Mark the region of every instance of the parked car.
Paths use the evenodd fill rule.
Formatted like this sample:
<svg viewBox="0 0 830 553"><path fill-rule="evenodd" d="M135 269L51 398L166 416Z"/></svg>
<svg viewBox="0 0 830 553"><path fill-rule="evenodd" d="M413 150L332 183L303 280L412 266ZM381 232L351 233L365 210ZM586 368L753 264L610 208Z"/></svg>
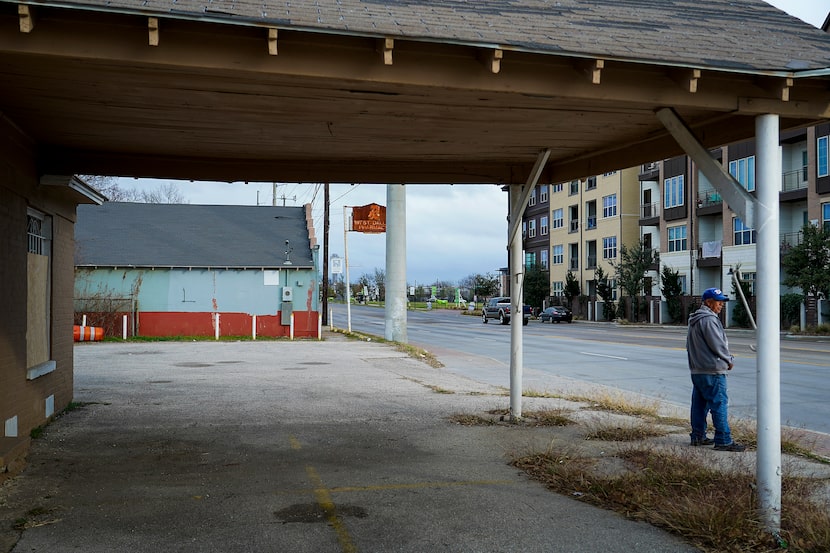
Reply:
<svg viewBox="0 0 830 553"><path fill-rule="evenodd" d="M508 324L510 321L510 307L511 301L509 297L497 297L489 300L482 309L482 322L486 324L489 319L497 319L502 324ZM527 325L529 321L531 313L531 308L527 305L523 305L523 325Z"/></svg>
<svg viewBox="0 0 830 553"><path fill-rule="evenodd" d="M564 321L571 323L573 319L572 312L567 308L560 306L553 306L545 309L540 315L541 322L560 323L558 322Z"/></svg>

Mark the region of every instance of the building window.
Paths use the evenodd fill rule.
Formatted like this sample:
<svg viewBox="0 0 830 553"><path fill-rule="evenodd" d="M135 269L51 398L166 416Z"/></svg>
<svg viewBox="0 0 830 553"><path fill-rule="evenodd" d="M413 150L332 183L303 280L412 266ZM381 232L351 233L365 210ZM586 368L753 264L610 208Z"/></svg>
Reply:
<svg viewBox="0 0 830 553"><path fill-rule="evenodd" d="M525 255L525 269L529 269L535 266L536 264L536 253L534 252L526 252Z"/></svg>
<svg viewBox="0 0 830 553"><path fill-rule="evenodd" d="M664 180L664 206L666 209L684 205L684 198L685 194L684 189L684 175L679 175Z"/></svg>
<svg viewBox="0 0 830 553"><path fill-rule="evenodd" d="M569 189L569 195L575 195L579 194L579 180L575 180L570 182Z"/></svg>
<svg viewBox="0 0 830 553"><path fill-rule="evenodd" d="M26 368L41 366L50 360L51 348L50 338L51 334L51 295L52 217L30 208L27 211L27 260L23 269L27 275L26 319L24 323L26 332Z"/></svg>
<svg viewBox="0 0 830 553"><path fill-rule="evenodd" d="M562 296L564 291L564 281L553 281L551 287L552 295L557 296Z"/></svg>
<svg viewBox="0 0 830 553"><path fill-rule="evenodd" d="M603 259L616 259L617 255L617 240L616 235L612 237L607 237L603 238Z"/></svg>
<svg viewBox="0 0 830 553"><path fill-rule="evenodd" d="M615 193L611 195L605 196L603 198L603 218L614 217L617 215L617 197Z"/></svg>
<svg viewBox="0 0 830 553"><path fill-rule="evenodd" d="M548 200L548 186L549 185L545 184L540 186L540 203L546 203Z"/></svg>
<svg viewBox="0 0 830 553"><path fill-rule="evenodd" d="M822 226L825 231L830 232L830 203L823 203L822 206Z"/></svg>
<svg viewBox="0 0 830 553"><path fill-rule="evenodd" d="M597 203L595 199L585 203L586 221L586 229L595 229L597 225Z"/></svg>
<svg viewBox="0 0 830 553"><path fill-rule="evenodd" d="M42 216L30 214L27 217L27 235L28 241L27 248L27 252L32 254L45 255L45 246L46 238L43 232L43 226L44 220Z"/></svg>
<svg viewBox="0 0 830 553"><path fill-rule="evenodd" d="M746 226L741 219L737 217L733 219L734 245L747 245L756 243L756 235L755 230Z"/></svg>
<svg viewBox="0 0 830 553"><path fill-rule="evenodd" d="M553 193L562 192L564 189L564 184L562 183L556 183L551 186L551 192Z"/></svg>
<svg viewBox="0 0 830 553"><path fill-rule="evenodd" d="M755 295L756 272L740 272L740 277L742 282L748 285L750 295Z"/></svg>
<svg viewBox="0 0 830 553"><path fill-rule="evenodd" d="M563 245L554 245L552 248L552 257L551 262L556 265L564 263L564 249Z"/></svg>
<svg viewBox="0 0 830 553"><path fill-rule="evenodd" d="M542 236L544 236L548 235L548 218L547 216L543 216L540 220L540 232Z"/></svg>
<svg viewBox="0 0 830 553"><path fill-rule="evenodd" d="M679 277L680 285L682 294L686 295L687 293L688 295L687 282L687 276L684 274L680 274Z"/></svg>
<svg viewBox="0 0 830 553"><path fill-rule="evenodd" d="M522 224L522 238L525 239L527 238L527 223L525 220Z"/></svg>
<svg viewBox="0 0 830 553"><path fill-rule="evenodd" d="M579 245L574 243L569 245L569 264L568 266L571 271L579 270Z"/></svg>
<svg viewBox="0 0 830 553"><path fill-rule="evenodd" d="M591 177L586 178L586 190L591 190L596 189L597 185L597 179L596 175Z"/></svg>
<svg viewBox="0 0 830 553"><path fill-rule="evenodd" d="M555 229L563 228L564 224L564 220L563 209L559 208L552 211L552 228Z"/></svg>
<svg viewBox="0 0 830 553"><path fill-rule="evenodd" d="M670 227L668 229L668 252L682 251L687 249L687 236L685 224L680 226Z"/></svg>
<svg viewBox="0 0 830 553"><path fill-rule="evenodd" d="M826 136L817 138L817 177L824 177L830 175L830 167L828 167L828 141L830 137Z"/></svg>
<svg viewBox="0 0 830 553"><path fill-rule="evenodd" d="M579 227L579 209L577 205L569 206L569 232L574 233L578 231Z"/></svg>
<svg viewBox="0 0 830 553"><path fill-rule="evenodd" d="M536 204L536 188L534 188L531 192L531 193L528 204L530 206L535 206Z"/></svg>
<svg viewBox="0 0 830 553"><path fill-rule="evenodd" d="M529 238L535 238L536 236L536 221L537 220L533 219L529 221L528 234Z"/></svg>
<svg viewBox="0 0 830 553"><path fill-rule="evenodd" d="M548 270L548 251L543 249L540 253L541 264L541 268L544 270Z"/></svg>
<svg viewBox="0 0 830 553"><path fill-rule="evenodd" d="M749 157L736 160L729 162L729 172L746 190L751 192L755 190L755 156L749 156Z"/></svg>

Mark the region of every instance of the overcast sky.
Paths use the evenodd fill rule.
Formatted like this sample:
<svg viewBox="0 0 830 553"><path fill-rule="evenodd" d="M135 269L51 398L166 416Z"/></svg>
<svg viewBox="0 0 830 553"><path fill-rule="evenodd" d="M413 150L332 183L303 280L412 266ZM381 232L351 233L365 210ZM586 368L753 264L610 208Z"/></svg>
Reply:
<svg viewBox="0 0 830 553"><path fill-rule="evenodd" d="M506 266L507 194L494 185L407 185L407 284L432 284L439 280L455 283L472 273L496 273L499 268ZM190 204L220 204L271 205L273 201L273 183L226 183L173 181ZM329 253L344 256L343 206L359 206L374 202L386 205L386 185L367 185L332 184L330 188L331 205L330 210ZM364 273L374 274L375 268L385 269L385 235L348 234L350 280L355 281ZM321 184L280 184L277 188L277 205L298 206L313 202L314 223L321 245L323 222L323 192ZM766 0L771 4L817 27L821 26L830 10L830 0ZM170 181L155 181L148 179L120 179L120 185L126 188L139 187L156 188Z"/></svg>

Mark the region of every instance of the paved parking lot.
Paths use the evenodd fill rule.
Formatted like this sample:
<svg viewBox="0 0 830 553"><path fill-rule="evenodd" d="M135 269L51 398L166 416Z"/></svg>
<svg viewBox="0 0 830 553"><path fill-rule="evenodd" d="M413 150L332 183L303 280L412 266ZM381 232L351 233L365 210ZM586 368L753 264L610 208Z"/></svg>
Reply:
<svg viewBox="0 0 830 553"><path fill-rule="evenodd" d="M516 427L463 427L448 421L449 415L505 407L509 402L503 390L427 366L386 345L334 338L328 341L205 343L87 344L76 346L76 401L87 404L48 425L44 437L34 442L26 472L3 487L0 511L4 518L25 515L27 527L22 533L4 532L5 544L15 552L292 552L594 552L598 551L689 552L695 550L664 532L550 492L508 464L510 455L544 448L550 439L545 430Z"/></svg>

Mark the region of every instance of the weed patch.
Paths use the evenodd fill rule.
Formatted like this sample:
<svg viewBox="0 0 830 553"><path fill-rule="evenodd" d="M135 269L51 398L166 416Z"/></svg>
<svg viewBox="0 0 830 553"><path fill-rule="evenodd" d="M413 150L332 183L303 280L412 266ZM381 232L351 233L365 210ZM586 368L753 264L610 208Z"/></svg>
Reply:
<svg viewBox="0 0 830 553"><path fill-rule="evenodd" d="M589 404L588 409L605 411L635 416L644 416L657 418L658 414L658 404L656 401L636 400L621 393L609 392L599 393L591 397L577 396L566 398L572 401L587 403Z"/></svg>
<svg viewBox="0 0 830 553"><path fill-rule="evenodd" d="M594 423L588 425L588 431L585 437L588 440L597 440L623 442L639 441L655 437L660 437L670 434L666 430L655 425L636 422Z"/></svg>
<svg viewBox="0 0 830 553"><path fill-rule="evenodd" d="M616 453L629 469L614 475L597 475L593 459L550 451L516 459L513 464L544 483L548 488L621 513L632 519L644 521L682 536L706 552L764 552L777 549L779 545L774 537L764 530L758 516L753 476L746 470L726 470L711 468L701 456L676 450L663 450L632 448ZM827 503L815 502L816 491L821 485L820 481L804 478L786 479L782 492L782 537L788 544L791 551L809 552L830 551L830 516Z"/></svg>

